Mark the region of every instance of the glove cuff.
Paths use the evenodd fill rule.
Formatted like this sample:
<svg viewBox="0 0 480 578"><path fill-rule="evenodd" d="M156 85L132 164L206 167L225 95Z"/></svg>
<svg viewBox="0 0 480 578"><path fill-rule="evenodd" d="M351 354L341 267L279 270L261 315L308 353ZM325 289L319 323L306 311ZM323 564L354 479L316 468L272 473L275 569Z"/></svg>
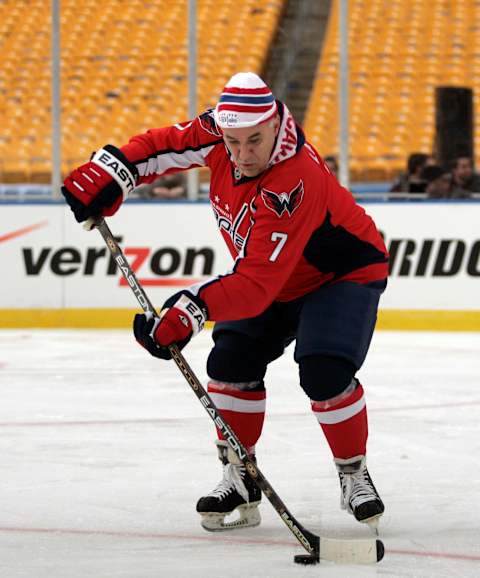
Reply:
<svg viewBox="0 0 480 578"><path fill-rule="evenodd" d="M112 145L107 145L95 153L91 160L92 163L97 165L110 175L119 186L122 191L124 201L131 192L135 189L138 177L138 172L134 164L131 163L120 149L118 149Z"/></svg>
<svg viewBox="0 0 480 578"><path fill-rule="evenodd" d="M187 293L183 293L171 307L179 310L187 317L191 324L193 335L194 336L202 330L208 317L207 309L204 303L199 299L189 295Z"/></svg>

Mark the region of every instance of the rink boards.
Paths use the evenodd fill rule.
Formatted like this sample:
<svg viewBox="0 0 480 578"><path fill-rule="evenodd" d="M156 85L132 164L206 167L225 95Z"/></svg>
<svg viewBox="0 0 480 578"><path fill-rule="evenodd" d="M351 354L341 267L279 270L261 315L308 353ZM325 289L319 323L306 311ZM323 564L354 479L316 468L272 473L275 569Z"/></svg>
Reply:
<svg viewBox="0 0 480 578"><path fill-rule="evenodd" d="M86 232L75 222L71 213L63 204L0 204L0 250L3 282L0 294L0 327L122 327L129 326L136 303L128 287L122 280L98 232ZM397 329L427 329L480 330L480 202L390 202L386 203L365 203L364 208L375 220L385 239L391 258L391 271L388 289L382 299L378 328ZM160 306L171 293L198 281L228 271L233 263L224 246L208 204L166 203L127 203L109 222L137 275L153 302Z"/></svg>

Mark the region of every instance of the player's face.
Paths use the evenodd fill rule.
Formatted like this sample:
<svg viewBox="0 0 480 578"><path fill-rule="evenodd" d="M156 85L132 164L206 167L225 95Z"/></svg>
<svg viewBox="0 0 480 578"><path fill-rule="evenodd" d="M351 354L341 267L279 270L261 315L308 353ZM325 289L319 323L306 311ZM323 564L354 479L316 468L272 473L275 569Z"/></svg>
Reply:
<svg viewBox="0 0 480 578"><path fill-rule="evenodd" d="M229 128L223 129L223 134L224 141L232 156L235 163L244 175L250 177L254 177L258 175L266 169L274 146L280 123L278 115L274 119L253 127L239 128Z"/></svg>

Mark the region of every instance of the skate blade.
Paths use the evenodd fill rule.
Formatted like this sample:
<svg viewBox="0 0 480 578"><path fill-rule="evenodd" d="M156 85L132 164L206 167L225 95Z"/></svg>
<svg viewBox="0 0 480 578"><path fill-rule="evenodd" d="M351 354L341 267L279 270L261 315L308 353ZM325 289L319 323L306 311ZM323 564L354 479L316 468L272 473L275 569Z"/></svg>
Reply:
<svg viewBox="0 0 480 578"><path fill-rule="evenodd" d="M258 509L258 502L255 503L247 504L240 506L236 509L239 513L239 518L235 520L225 522L225 517L233 513L234 511L226 513L217 513L213 512L201 513L201 525L205 530L213 532L224 531L258 526L261 522L260 512Z"/></svg>
<svg viewBox="0 0 480 578"><path fill-rule="evenodd" d="M367 525L374 535L378 537L379 535L379 522L384 512L381 512L370 517L360 520L356 518L352 509L348 507L344 507L345 510L351 515L359 522Z"/></svg>
<svg viewBox="0 0 480 578"><path fill-rule="evenodd" d="M382 515L383 514L379 514L361 521L363 523L367 524L369 528L375 536L379 537L379 522Z"/></svg>

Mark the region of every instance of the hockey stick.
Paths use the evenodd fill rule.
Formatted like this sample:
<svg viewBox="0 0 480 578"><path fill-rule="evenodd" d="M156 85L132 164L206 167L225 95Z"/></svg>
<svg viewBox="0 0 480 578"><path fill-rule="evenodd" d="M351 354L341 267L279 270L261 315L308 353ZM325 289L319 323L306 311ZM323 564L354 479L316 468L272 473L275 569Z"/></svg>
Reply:
<svg viewBox="0 0 480 578"><path fill-rule="evenodd" d="M307 552L307 555L294 555L294 562L302 564L316 564L322 559L338 563L371 563L380 561L384 554L383 542L375 538L358 540L352 539L346 540L332 539L318 536L303 527L291 513L255 463L250 458L246 450L232 429L222 417L211 398L198 379L177 346L173 344L169 349L174 361L206 411L229 445L244 465L249 475L270 502L282 520ZM104 219L88 219L83 227L88 230L98 229L121 272L127 281L143 311L157 316L157 312L143 289Z"/></svg>

